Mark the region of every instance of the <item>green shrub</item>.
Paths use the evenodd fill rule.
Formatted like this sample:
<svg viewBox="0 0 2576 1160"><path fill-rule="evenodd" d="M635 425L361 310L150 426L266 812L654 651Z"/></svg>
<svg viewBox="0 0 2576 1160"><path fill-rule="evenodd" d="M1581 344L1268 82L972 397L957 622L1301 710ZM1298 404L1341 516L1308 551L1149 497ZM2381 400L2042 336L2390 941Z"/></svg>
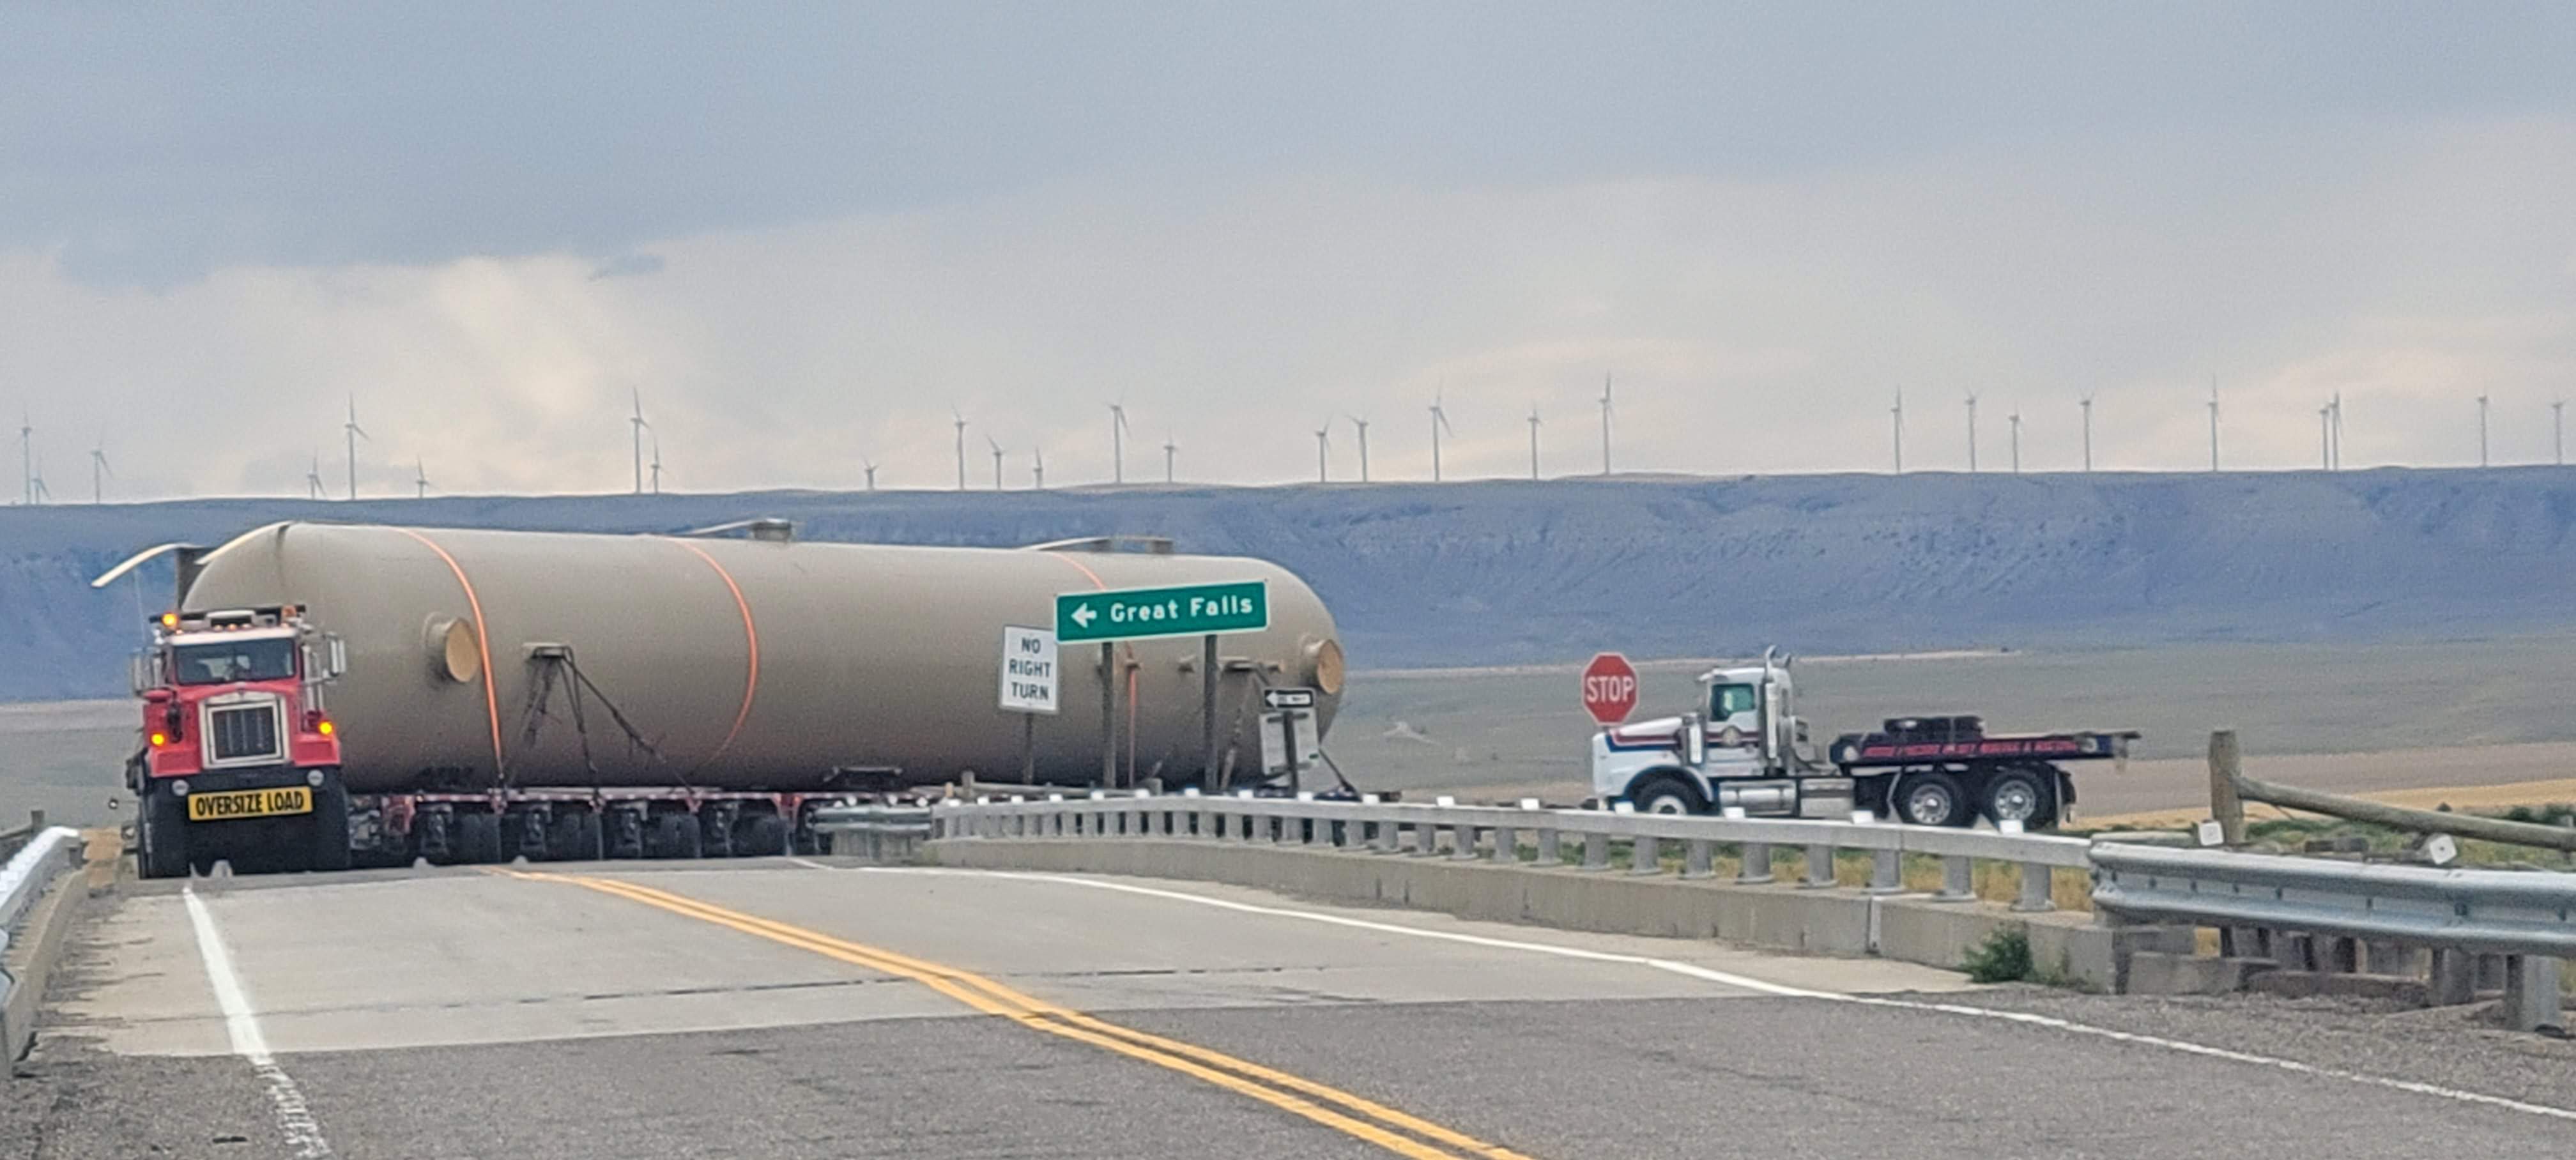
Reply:
<svg viewBox="0 0 2576 1160"><path fill-rule="evenodd" d="M1998 929L1981 945L1970 952L1963 966L1972 981L1980 983L1998 983L2024 981L2033 977L2033 963L2026 929L2019 925L2008 925Z"/></svg>

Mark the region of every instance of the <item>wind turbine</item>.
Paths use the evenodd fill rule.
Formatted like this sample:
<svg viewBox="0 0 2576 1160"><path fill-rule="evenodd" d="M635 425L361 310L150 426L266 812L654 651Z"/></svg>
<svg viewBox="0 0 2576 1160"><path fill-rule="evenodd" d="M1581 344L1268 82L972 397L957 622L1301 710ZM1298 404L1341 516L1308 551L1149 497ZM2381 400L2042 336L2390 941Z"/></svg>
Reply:
<svg viewBox="0 0 2576 1160"><path fill-rule="evenodd" d="M638 495L645 494L643 442L644 433L650 426L641 411L640 388L631 388L634 408L630 421L634 458L634 493Z"/></svg>
<svg viewBox="0 0 2576 1160"><path fill-rule="evenodd" d="M1605 478L1611 474L1611 434L1613 410L1612 377L1605 371L1604 389L1599 401L1601 420L1602 444L1602 474Z"/></svg>
<svg viewBox="0 0 2576 1160"><path fill-rule="evenodd" d="M1367 432L1370 421L1351 415L1345 415L1356 426L1360 463L1360 482L1365 483L1370 482Z"/></svg>
<svg viewBox="0 0 2576 1160"><path fill-rule="evenodd" d="M1893 472L1898 475L1902 474L1903 401L1901 388L1896 393L1891 409L1892 429Z"/></svg>
<svg viewBox="0 0 2576 1160"><path fill-rule="evenodd" d="M1435 483L1442 480L1440 438L1444 431L1454 435L1454 430L1450 425L1445 413L1441 396L1436 393L1434 402L1429 409L1431 420L1433 478Z"/></svg>
<svg viewBox="0 0 2576 1160"><path fill-rule="evenodd" d="M866 457L862 455L862 461L866 490L873 494L876 490L876 478L877 466Z"/></svg>
<svg viewBox="0 0 2576 1160"><path fill-rule="evenodd" d="M660 495L660 477L663 472L663 466L659 456L658 430L650 434L651 458L649 464L651 494Z"/></svg>
<svg viewBox="0 0 2576 1160"><path fill-rule="evenodd" d="M2219 450L2219 404L2217 383L2214 374L2211 379L2209 400L2207 404L2209 420L2211 459L2211 472L2220 471Z"/></svg>
<svg viewBox="0 0 2576 1160"><path fill-rule="evenodd" d="M2341 438L2343 427L2343 406L2339 389L2333 395L2330 403L2331 415L2330 429L2331 433L2330 469L2339 471L2341 463Z"/></svg>
<svg viewBox="0 0 2576 1160"><path fill-rule="evenodd" d="M1123 483L1123 437L1130 427L1121 401L1106 404L1113 417L1112 427L1113 441L1113 483Z"/></svg>
<svg viewBox="0 0 2576 1160"><path fill-rule="evenodd" d="M2332 407L2330 403L2319 407L2321 470L2332 471L2332 448L2331 425Z"/></svg>
<svg viewBox="0 0 2576 1160"><path fill-rule="evenodd" d="M362 438L370 438L356 420L354 408L354 394L348 401L348 418L343 428L347 441L348 499L353 500L357 498L356 483L355 442Z"/></svg>
<svg viewBox="0 0 2576 1160"><path fill-rule="evenodd" d="M1044 484L1044 472L1043 451L1042 447L1033 448L1033 487L1037 490L1043 490Z"/></svg>
<svg viewBox="0 0 2576 1160"><path fill-rule="evenodd" d="M2013 474L2018 475L2021 471L2019 457L2019 437L2022 419L2017 406L2008 416L2010 439L2011 469Z"/></svg>
<svg viewBox="0 0 2576 1160"><path fill-rule="evenodd" d="M1538 411L1534 405L1527 420L1530 430L1530 451L1531 477L1534 481L1540 478L1539 455L1539 430L1541 423Z"/></svg>
<svg viewBox="0 0 2576 1160"><path fill-rule="evenodd" d="M1003 475L1005 451L998 441L988 435L987 439L994 462L995 491L1004 490Z"/></svg>
<svg viewBox="0 0 2576 1160"><path fill-rule="evenodd" d="M90 453L93 469L93 505L103 504L103 476L113 476L113 471L104 452L104 432L99 443Z"/></svg>
<svg viewBox="0 0 2576 1160"><path fill-rule="evenodd" d="M36 460L31 475L32 502L50 502L52 497L42 474L41 460Z"/></svg>
<svg viewBox="0 0 2576 1160"><path fill-rule="evenodd" d="M1329 482L1328 471L1328 452L1330 423L1328 419L1323 426L1318 428L1314 433L1318 443L1318 461L1319 483Z"/></svg>
<svg viewBox="0 0 2576 1160"><path fill-rule="evenodd" d="M420 459L416 458L416 499L425 499L427 490L430 484L425 475L425 461Z"/></svg>
<svg viewBox="0 0 2576 1160"><path fill-rule="evenodd" d="M1978 400L1976 394L1969 392L1965 399L1968 427L1968 471L1973 474L1978 470L1976 409Z"/></svg>
<svg viewBox="0 0 2576 1160"><path fill-rule="evenodd" d="M328 499L327 491L319 474L319 459L317 451L313 457L307 476L308 488L308 499Z"/></svg>
<svg viewBox="0 0 2576 1160"><path fill-rule="evenodd" d="M2564 399L2552 402L2553 423L2554 463L2559 466L2565 466L2563 434L2563 413L2565 405Z"/></svg>
<svg viewBox="0 0 2576 1160"><path fill-rule="evenodd" d="M963 437L968 423L952 405L952 413L955 431L957 474L957 490L962 491L966 490L966 463Z"/></svg>
<svg viewBox="0 0 2576 1160"><path fill-rule="evenodd" d="M2093 470L2091 421L2095 396L2089 393L2080 397L2079 402L2082 412L2082 429L2083 469L2087 474Z"/></svg>
<svg viewBox="0 0 2576 1160"><path fill-rule="evenodd" d="M2489 466L2489 445L2488 434L2489 396L2482 392L2476 399L2479 412L2479 436L2480 465L2483 469Z"/></svg>
<svg viewBox="0 0 2576 1160"><path fill-rule="evenodd" d="M1167 441L1162 447L1166 454L1166 484L1175 483L1176 444L1172 435L1167 430Z"/></svg>
<svg viewBox="0 0 2576 1160"><path fill-rule="evenodd" d="M32 435L34 431L30 414L22 409L22 424L20 432L22 441L22 483L24 487L24 503L31 506L35 503L34 481L36 476L32 451Z"/></svg>

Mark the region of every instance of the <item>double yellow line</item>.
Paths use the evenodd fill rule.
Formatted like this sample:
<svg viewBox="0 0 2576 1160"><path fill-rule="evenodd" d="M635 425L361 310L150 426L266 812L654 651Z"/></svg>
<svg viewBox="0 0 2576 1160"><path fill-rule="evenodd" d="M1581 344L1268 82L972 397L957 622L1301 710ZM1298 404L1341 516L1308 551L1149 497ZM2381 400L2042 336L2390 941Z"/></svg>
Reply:
<svg viewBox="0 0 2576 1160"><path fill-rule="evenodd" d="M1414 1160L1458 1160L1462 1157L1528 1160L1524 1155L1348 1092L1205 1048L1114 1024L1036 998L979 975L633 883L591 876L508 870L496 872L520 879L569 883L919 983L974 1010L1012 1020L1022 1026L1168 1069L1253 1099Z"/></svg>

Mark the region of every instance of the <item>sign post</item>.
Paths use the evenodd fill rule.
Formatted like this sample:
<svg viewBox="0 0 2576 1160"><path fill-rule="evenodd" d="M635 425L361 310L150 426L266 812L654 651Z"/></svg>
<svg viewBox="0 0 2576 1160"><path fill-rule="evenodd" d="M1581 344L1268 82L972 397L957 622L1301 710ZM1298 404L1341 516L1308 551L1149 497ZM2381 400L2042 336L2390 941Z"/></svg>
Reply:
<svg viewBox="0 0 2576 1160"><path fill-rule="evenodd" d="M1623 721L1634 711L1639 699L1639 683L1635 669L1623 655L1614 651L1596 654L1583 670L1581 681L1582 704L1600 726L1606 729Z"/></svg>
<svg viewBox="0 0 2576 1160"><path fill-rule="evenodd" d="M1021 715L1023 722L1021 777L1023 784L1034 784L1034 722L1037 715L1055 715L1059 710L1059 649L1055 632L1045 629L1005 626L1002 637L998 705L1001 710Z"/></svg>
<svg viewBox="0 0 2576 1160"><path fill-rule="evenodd" d="M1214 776L1217 761L1215 715L1219 662L1216 639L1220 634L1259 631L1270 626L1266 580L1251 580L1168 587L1063 593L1056 598L1056 637L1066 643L1100 641L1103 690L1103 786L1117 785L1116 705L1120 673L1115 651L1116 641L1201 636L1203 780Z"/></svg>
<svg viewBox="0 0 2576 1160"><path fill-rule="evenodd" d="M1264 706L1269 710L1263 717L1264 773L1270 775L1286 773L1291 794L1301 791L1301 772L1318 757L1320 752L1315 730L1316 691L1308 688L1268 688L1263 691Z"/></svg>

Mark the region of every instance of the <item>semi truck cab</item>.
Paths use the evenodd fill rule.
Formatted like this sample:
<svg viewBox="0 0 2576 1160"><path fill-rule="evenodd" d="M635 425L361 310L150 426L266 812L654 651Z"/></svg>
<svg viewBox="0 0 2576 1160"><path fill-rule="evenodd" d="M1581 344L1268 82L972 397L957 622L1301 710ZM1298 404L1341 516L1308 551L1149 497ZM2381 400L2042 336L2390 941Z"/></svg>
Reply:
<svg viewBox="0 0 2576 1160"><path fill-rule="evenodd" d="M337 636L319 631L294 606L162 614L151 623L151 643L132 657L131 685L143 708L139 745L128 765L128 786L138 805L139 870L145 877L175 877L229 855L291 851L306 854L305 864L279 868L340 869L348 866L347 792L340 781L340 738L325 705L324 687L346 670L345 647Z"/></svg>

